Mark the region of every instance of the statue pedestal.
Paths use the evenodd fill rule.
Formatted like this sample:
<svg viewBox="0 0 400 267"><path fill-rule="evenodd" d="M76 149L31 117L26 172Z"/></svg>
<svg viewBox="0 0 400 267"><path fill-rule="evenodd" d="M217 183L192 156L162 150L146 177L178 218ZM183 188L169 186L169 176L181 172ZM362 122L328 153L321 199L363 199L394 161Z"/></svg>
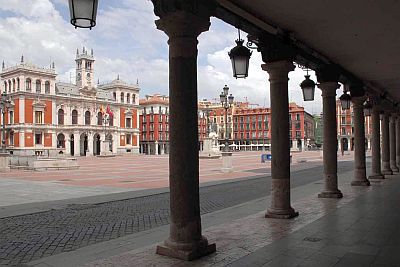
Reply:
<svg viewBox="0 0 400 267"><path fill-rule="evenodd" d="M9 154L7 153L1 153L0 151L0 172L9 172L10 170L10 166L9 162L10 162Z"/></svg>
<svg viewBox="0 0 400 267"><path fill-rule="evenodd" d="M222 166L221 171L225 173L232 172L233 172L232 161L232 152L222 152Z"/></svg>
<svg viewBox="0 0 400 267"><path fill-rule="evenodd" d="M213 142L212 138L205 138L203 142L203 149L200 153L199 158L205 158L212 159L216 159L221 157L221 153L215 149L213 147Z"/></svg>
<svg viewBox="0 0 400 267"><path fill-rule="evenodd" d="M99 157L114 157L115 155L109 150L110 146L110 144L109 140L104 140L106 141L101 141L101 151Z"/></svg>

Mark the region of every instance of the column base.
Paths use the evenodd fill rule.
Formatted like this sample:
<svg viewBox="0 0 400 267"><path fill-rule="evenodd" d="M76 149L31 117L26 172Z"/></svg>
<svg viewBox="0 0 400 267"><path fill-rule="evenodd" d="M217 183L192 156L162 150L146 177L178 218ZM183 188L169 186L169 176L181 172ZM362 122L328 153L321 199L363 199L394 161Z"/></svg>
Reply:
<svg viewBox="0 0 400 267"><path fill-rule="evenodd" d="M379 174L373 174L375 175L371 175L367 178L370 179L385 179L384 176L385 175Z"/></svg>
<svg viewBox="0 0 400 267"><path fill-rule="evenodd" d="M367 180L353 181L352 180L351 185L354 186L370 186L370 182L366 179Z"/></svg>
<svg viewBox="0 0 400 267"><path fill-rule="evenodd" d="M391 170L385 169L387 170L382 170L382 174L385 175L393 175L393 174L392 170Z"/></svg>
<svg viewBox="0 0 400 267"><path fill-rule="evenodd" d="M395 173L399 173L399 168L397 167L391 167L392 172Z"/></svg>
<svg viewBox="0 0 400 267"><path fill-rule="evenodd" d="M171 241L169 239L165 241L163 245L158 245L156 250L156 254L162 255L187 261L191 261L213 253L216 251L216 243L208 244L207 238L203 237L201 240L193 243L179 243Z"/></svg>
<svg viewBox="0 0 400 267"><path fill-rule="evenodd" d="M340 190L336 191L324 191L318 194L318 198L334 198L338 199L343 197L343 195Z"/></svg>
<svg viewBox="0 0 400 267"><path fill-rule="evenodd" d="M292 208L291 208L287 210L279 210L271 209L272 208L268 209L265 215L265 218L269 218L284 219L290 219L298 216L300 214Z"/></svg>

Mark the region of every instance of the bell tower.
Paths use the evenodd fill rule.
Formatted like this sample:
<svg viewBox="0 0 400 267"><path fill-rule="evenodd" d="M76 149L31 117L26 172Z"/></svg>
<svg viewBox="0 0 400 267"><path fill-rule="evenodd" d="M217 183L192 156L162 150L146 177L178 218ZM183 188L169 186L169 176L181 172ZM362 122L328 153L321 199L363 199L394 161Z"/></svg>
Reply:
<svg viewBox="0 0 400 267"><path fill-rule="evenodd" d="M83 88L86 87L89 89L95 85L94 80L94 61L93 50L92 48L89 55L88 52L84 46L81 53L80 54L79 49L77 49L75 62L76 60L76 84L79 88Z"/></svg>

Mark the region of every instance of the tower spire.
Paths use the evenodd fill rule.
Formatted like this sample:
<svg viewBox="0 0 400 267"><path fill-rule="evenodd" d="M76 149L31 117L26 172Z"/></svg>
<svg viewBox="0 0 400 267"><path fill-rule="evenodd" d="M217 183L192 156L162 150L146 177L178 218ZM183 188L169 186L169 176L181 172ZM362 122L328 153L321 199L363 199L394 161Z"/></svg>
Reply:
<svg viewBox="0 0 400 267"><path fill-rule="evenodd" d="M2 65L2 69L5 69L5 63L3 59Z"/></svg>
<svg viewBox="0 0 400 267"><path fill-rule="evenodd" d="M21 59L21 63L24 63L24 55L22 53Z"/></svg>

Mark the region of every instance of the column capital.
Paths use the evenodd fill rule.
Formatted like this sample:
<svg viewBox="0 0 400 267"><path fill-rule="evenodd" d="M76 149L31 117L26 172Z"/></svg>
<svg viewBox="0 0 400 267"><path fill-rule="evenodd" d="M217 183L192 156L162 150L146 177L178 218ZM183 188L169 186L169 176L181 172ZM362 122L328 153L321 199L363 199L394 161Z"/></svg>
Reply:
<svg viewBox="0 0 400 267"><path fill-rule="evenodd" d="M258 51L261 52L263 62L268 63L279 61L289 61L293 62L293 61L296 56L296 52L293 48L286 44L282 41L274 37L261 36L258 40Z"/></svg>
<svg viewBox="0 0 400 267"><path fill-rule="evenodd" d="M362 108L364 103L366 99L366 96L352 96L351 99L352 104L353 102L353 107L356 108Z"/></svg>
<svg viewBox="0 0 400 267"><path fill-rule="evenodd" d="M337 83L339 81L340 73L339 69L334 65L326 65L324 66L319 68L314 72L316 72L317 80L320 83L332 82L336 82Z"/></svg>
<svg viewBox="0 0 400 267"><path fill-rule="evenodd" d="M154 7L154 13L161 18L155 22L158 29L164 31L170 38L177 37L197 37L201 33L208 30L210 25L210 17L214 12L216 5L213 0L199 1L201 0L177 0L173 1L169 0L152 0Z"/></svg>
<svg viewBox="0 0 400 267"><path fill-rule="evenodd" d="M341 87L340 86L339 83L335 82L322 82L317 85L320 89L322 92L322 97L335 97L336 95L336 90Z"/></svg>
<svg viewBox="0 0 400 267"><path fill-rule="evenodd" d="M261 66L262 70L267 71L270 75L277 74L287 75L289 72L294 70L295 68L295 66L292 61L286 60L283 60L279 61L269 62L266 64L262 64Z"/></svg>

